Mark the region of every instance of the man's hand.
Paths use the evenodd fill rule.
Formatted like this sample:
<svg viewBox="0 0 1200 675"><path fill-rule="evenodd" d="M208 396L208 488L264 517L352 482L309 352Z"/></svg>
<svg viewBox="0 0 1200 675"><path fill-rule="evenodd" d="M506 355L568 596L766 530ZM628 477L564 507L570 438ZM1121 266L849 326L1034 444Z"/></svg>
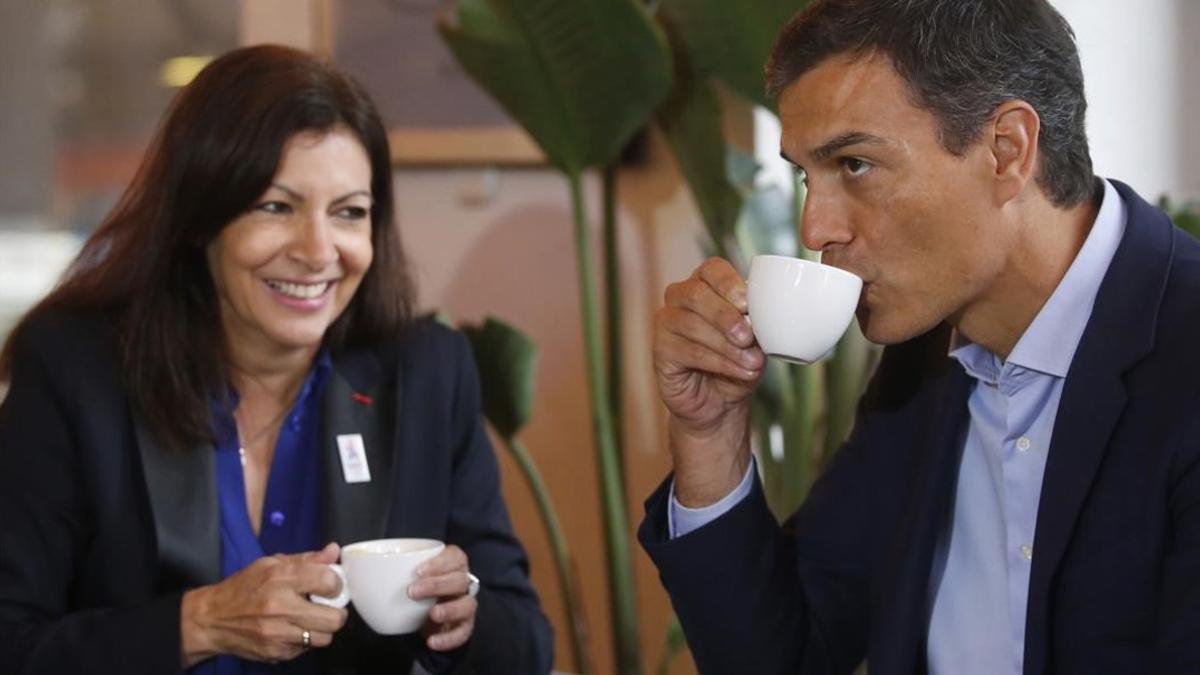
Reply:
<svg viewBox="0 0 1200 675"><path fill-rule="evenodd" d="M709 258L687 280L669 285L665 294L665 305L658 311L655 319L654 358L660 396L670 412L669 431L675 466L675 494L680 503L688 507L700 507L716 502L740 483L750 459L749 434L750 397L762 376L767 359L755 342L747 317L746 285L729 262L719 258Z"/></svg>

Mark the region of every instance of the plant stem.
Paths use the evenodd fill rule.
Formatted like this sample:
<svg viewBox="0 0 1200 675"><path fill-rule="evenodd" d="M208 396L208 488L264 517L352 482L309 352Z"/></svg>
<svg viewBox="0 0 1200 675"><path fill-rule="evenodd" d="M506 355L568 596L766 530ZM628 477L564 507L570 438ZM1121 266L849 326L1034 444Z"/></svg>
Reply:
<svg viewBox="0 0 1200 675"><path fill-rule="evenodd" d="M621 281L619 275L619 247L616 214L616 198L618 179L617 160L604 167L602 172L603 192L603 223L604 273L608 359L608 404L613 423L613 432L617 450L616 454L622 480L622 492L625 487L623 405L623 381L622 372L623 360L621 306Z"/></svg>
<svg viewBox="0 0 1200 675"><path fill-rule="evenodd" d="M516 460L527 481L534 496L552 546L559 579L559 583L568 619L574 669L581 675L589 675L595 672L586 650L589 632L582 602L582 592L565 535L562 529L547 487L531 456L521 441L515 438L506 439L511 453Z"/></svg>
<svg viewBox="0 0 1200 675"><path fill-rule="evenodd" d="M610 597L614 628L614 644L617 672L623 675L637 675L641 673L638 621L630 545L627 533L629 527L615 439L608 404L592 257L590 233L585 213L580 174L569 174L575 230L576 248L591 405L600 473L608 567L611 588Z"/></svg>

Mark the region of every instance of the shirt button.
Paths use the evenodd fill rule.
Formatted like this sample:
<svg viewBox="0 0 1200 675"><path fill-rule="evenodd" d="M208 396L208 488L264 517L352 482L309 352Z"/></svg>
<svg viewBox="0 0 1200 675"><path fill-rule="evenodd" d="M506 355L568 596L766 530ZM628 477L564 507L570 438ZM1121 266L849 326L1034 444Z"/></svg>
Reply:
<svg viewBox="0 0 1200 675"><path fill-rule="evenodd" d="M1033 556L1033 549L1031 545L1026 544L1020 546L1020 551L1023 558L1027 561L1031 561Z"/></svg>
<svg viewBox="0 0 1200 675"><path fill-rule="evenodd" d="M284 513L280 511L273 511L269 516L271 524L277 527L281 526L285 523L286 518Z"/></svg>
<svg viewBox="0 0 1200 675"><path fill-rule="evenodd" d="M1031 442L1029 438L1024 436L1019 438L1016 445L1018 449L1023 452L1028 451L1031 447Z"/></svg>

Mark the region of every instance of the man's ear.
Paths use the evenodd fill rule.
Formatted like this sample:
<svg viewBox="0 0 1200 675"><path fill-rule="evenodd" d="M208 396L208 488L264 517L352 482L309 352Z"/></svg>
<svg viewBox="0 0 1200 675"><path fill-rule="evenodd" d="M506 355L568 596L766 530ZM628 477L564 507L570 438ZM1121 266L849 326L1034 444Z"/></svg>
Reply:
<svg viewBox="0 0 1200 675"><path fill-rule="evenodd" d="M1007 203L1022 193L1036 177L1039 161L1039 147L1040 119L1037 113L1026 101L1012 100L1003 103L997 108L985 130L985 141L989 146L993 163L994 195L998 204Z"/></svg>

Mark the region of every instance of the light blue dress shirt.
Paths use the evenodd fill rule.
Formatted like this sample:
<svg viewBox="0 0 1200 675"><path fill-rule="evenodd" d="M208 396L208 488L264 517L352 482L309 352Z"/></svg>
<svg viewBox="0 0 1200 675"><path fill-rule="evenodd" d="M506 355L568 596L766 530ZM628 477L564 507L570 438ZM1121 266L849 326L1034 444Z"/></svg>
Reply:
<svg viewBox="0 0 1200 675"><path fill-rule="evenodd" d="M955 336L950 353L974 380L968 404L969 417L952 516L937 544L930 582L930 618L927 654L930 675L1020 675L1023 667L1025 620L1037 511L1046 459L1065 378L1091 313L1097 291L1123 235L1127 216L1125 206L1111 183L1104 181L1104 200L1087 239L1058 286L1021 337L1006 362L979 346ZM701 509L684 508L672 497L668 517L671 537L682 536L721 516L750 493L755 471L753 463L737 488L715 504Z"/></svg>
<svg viewBox="0 0 1200 675"><path fill-rule="evenodd" d="M1113 186L1105 180L1105 192L1098 216L1085 242L1062 280L1018 341L1006 361L957 335L953 338L950 353L973 379L968 405L970 412L951 520L939 538L930 581L931 614L927 647L930 674L1019 675L1023 669L1025 624L1036 521L1048 450L1066 376L1092 311L1097 292L1124 233L1127 209Z"/></svg>

